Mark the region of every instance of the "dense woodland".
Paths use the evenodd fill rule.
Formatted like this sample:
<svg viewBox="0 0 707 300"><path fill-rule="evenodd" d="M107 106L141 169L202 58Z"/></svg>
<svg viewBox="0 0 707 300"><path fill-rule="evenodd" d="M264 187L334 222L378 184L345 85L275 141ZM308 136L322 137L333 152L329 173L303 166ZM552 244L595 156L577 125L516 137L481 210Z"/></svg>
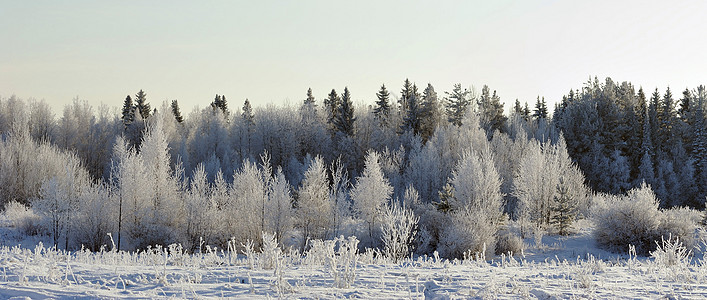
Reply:
<svg viewBox="0 0 707 300"><path fill-rule="evenodd" d="M110 232L118 249L143 249L149 245L179 243L195 251L205 244L226 247L229 242L261 244L261 232L272 232L283 245L305 249L312 239L326 239L341 235L357 235L363 247L379 248L405 256L411 252L427 254L437 251L444 257L458 257L498 247L507 222L519 222L523 228L537 228L567 235L574 220L588 217L598 193L630 196L650 188L661 208L688 206L703 209L707 192L706 92L703 85L674 96L672 90L647 92L628 83L594 79L571 91L551 111L540 96L531 107L517 100L507 115L499 94L484 85L480 92L457 85L440 95L430 83L422 88L406 79L397 98L383 84L372 105L354 105L351 90L331 90L325 99L315 99L311 88L297 105L253 107L247 99L241 106L219 94L202 109L183 114L176 99L153 108L143 90L122 100L122 109L95 107L77 98L57 116L43 100L0 99L0 199L2 206L27 206L27 233L50 235L59 248L71 249L111 245Z"/></svg>

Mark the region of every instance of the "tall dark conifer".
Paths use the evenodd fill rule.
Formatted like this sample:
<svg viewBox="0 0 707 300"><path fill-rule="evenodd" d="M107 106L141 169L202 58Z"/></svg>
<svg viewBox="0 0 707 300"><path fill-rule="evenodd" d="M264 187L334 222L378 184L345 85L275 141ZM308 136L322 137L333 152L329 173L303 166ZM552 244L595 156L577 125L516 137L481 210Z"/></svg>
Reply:
<svg viewBox="0 0 707 300"><path fill-rule="evenodd" d="M341 132L348 136L353 136L354 122L356 119L354 116L354 109L350 93L346 86L341 97L341 104L339 107L337 115L334 123L337 131Z"/></svg>

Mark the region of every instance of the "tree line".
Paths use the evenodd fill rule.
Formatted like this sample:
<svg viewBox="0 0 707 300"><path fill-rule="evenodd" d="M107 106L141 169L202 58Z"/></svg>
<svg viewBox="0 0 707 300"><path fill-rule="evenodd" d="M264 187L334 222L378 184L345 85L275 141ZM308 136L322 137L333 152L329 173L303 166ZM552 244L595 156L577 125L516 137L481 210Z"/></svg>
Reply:
<svg viewBox="0 0 707 300"><path fill-rule="evenodd" d="M430 83L422 92L407 78L397 98L383 84L376 94L375 105L355 105L348 87L340 94L334 89L318 102L310 88L300 105L253 107L247 99L240 108L229 108L225 95L216 95L209 105L183 116L176 100L152 109L143 90L125 99L120 112L101 105L97 110L76 98L57 119L43 101L12 98L0 100L0 190L4 204L14 200L31 208L41 221L43 232L54 237L55 245L71 249L84 245L94 249L110 243L107 233L111 233L120 249L141 249L154 244L180 243L196 250L204 244L226 246L231 240L260 242L261 232L273 232L282 244L304 248L310 240L357 234L363 247L386 248L401 220L414 221L403 240L418 253L438 252L446 257L461 257L469 252L493 251L508 221L516 220L530 228L544 228L564 235L573 220L588 215L593 192L623 193L644 182L652 186L664 207L682 205L703 206L705 197L704 87L685 92L677 110L669 90L646 103L641 89L636 93L630 83L588 81L582 89L569 92L550 115L545 100L539 96L532 110L517 100L511 112L505 116L499 94L484 85L480 92L457 84L440 98Z"/></svg>

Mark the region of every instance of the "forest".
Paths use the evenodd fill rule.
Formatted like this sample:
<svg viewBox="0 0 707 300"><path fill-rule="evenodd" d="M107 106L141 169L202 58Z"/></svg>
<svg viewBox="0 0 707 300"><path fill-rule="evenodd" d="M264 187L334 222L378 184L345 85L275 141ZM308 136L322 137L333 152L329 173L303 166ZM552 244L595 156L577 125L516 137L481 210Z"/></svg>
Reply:
<svg viewBox="0 0 707 300"><path fill-rule="evenodd" d="M706 87L699 86L674 96L670 88L646 92L630 83L593 79L570 91L551 110L540 96L531 107L517 100L507 114L499 93L484 85L480 91L455 84L453 90L438 94L430 83L421 88L407 78L396 95L383 84L370 104L354 104L350 89L332 89L324 99L316 99L311 89L295 104L252 106L247 98L241 106L219 95L185 115L176 100L151 106L144 90L99 108L77 98L57 116L45 101L13 97L0 99L0 206L12 213L25 234L50 236L55 247L72 251L84 247L95 251L107 244L122 250L144 249L152 245L180 244L192 252L211 244L223 249L229 245L263 244L263 232L272 234L282 247L305 250L318 240L329 240L341 236L357 236L360 249L374 248L396 258L435 253L447 258L462 258L481 253L497 254L518 251L523 238L539 231L560 235L572 234L577 219L596 219L597 243L610 250L626 253L629 244L646 256L663 236L689 243L696 225L682 217L691 209L703 210L707 194ZM519 224L519 233L509 229L508 223ZM628 237L624 227L635 225Z"/></svg>

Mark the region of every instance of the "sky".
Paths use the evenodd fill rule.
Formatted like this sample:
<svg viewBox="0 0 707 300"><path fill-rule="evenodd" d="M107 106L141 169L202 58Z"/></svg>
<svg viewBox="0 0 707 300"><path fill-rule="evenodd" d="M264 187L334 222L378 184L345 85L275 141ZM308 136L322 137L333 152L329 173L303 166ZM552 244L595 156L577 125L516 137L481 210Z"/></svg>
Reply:
<svg viewBox="0 0 707 300"><path fill-rule="evenodd" d="M616 81L629 81L648 90L670 88L677 92L707 83L706 1L270 1L20 1L0 0L0 97L45 99L57 113L75 98L97 105L121 106L124 98L143 89L153 107L159 107L163 101L178 99L183 112L209 105L216 94L225 95L230 107L240 107L247 97L254 106L300 104L310 86L319 102L334 88L339 92L348 87L355 102L372 105L380 85L385 84L394 95L399 95L404 80L408 78L422 88L430 82L441 96L456 83L479 90L484 84L497 91L508 110L516 99L533 105L539 95L552 105L571 89L581 88L590 77L610 77Z"/></svg>

